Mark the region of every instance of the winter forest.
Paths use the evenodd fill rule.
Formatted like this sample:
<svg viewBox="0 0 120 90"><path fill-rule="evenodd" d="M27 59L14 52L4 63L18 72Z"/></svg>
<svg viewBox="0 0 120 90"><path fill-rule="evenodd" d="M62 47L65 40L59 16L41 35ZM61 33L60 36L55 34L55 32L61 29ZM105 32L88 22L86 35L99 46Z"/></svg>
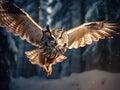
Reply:
<svg viewBox="0 0 120 90"><path fill-rule="evenodd" d="M112 39L107 38L98 42L93 42L92 45L87 45L87 46L76 49L68 50L65 54L68 58L64 61L53 66L53 72L51 76L47 76L43 71L41 67L37 65L32 65L29 61L24 52L30 50L32 50L34 47L30 44L24 40L22 40L18 37L14 36L13 33L8 33L4 28L0 28L0 90L26 90L28 89L22 88L24 89L20 89L20 87L13 87L15 82L14 81L18 82L17 79L23 78L28 80L32 78L37 81L35 82L37 83L41 83L44 81L49 82L53 80L57 80L63 78L68 78L70 82L70 80L74 79L75 75L80 75L86 72L90 72L94 75L95 78L99 77L99 74L95 74L99 71L103 73L101 74L109 75L108 73L117 75L120 82L120 41L120 35L114 35L114 38ZM86 22L99 21L108 21L114 23L120 23L120 0L9 0L14 3L29 13L32 18L43 27L44 27L48 24L53 28L63 28L67 30L74 27ZM41 88L35 89L34 90L57 90L53 88L49 89L45 89L41 84ZM72 88L68 90L92 90L90 89L79 88L75 89L73 86ZM104 80L100 82L104 85L105 81L107 81L107 79L102 79ZM77 87L78 84L73 83L72 85ZM58 87L58 90L66 90L68 89L59 89ZM88 82L85 78L86 81L83 80L81 81ZM108 89L111 90L118 90L116 89ZM110 82L117 82L114 80ZM95 72L91 72L93 70L95 70ZM45 82L43 86L47 86L45 84ZM84 74L89 76L89 74ZM64 85L63 87L68 87ZM107 86L110 88L110 85ZM119 90L120 90L120 86L118 85L119 86ZM29 90L33 90L33 89L29 89ZM82 84L81 86L78 87L82 87ZM110 76L105 76L108 77ZM93 79L88 79L91 80ZM99 89L94 89L97 90ZM81 78L82 79L82 75Z"/></svg>

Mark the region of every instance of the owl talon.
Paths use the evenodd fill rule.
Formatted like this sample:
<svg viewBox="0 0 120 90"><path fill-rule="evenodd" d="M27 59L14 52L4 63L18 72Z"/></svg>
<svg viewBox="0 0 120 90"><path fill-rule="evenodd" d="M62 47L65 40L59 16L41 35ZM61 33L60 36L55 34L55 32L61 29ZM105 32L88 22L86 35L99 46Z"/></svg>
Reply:
<svg viewBox="0 0 120 90"><path fill-rule="evenodd" d="M50 71L48 71L47 74L49 76L53 73Z"/></svg>
<svg viewBox="0 0 120 90"><path fill-rule="evenodd" d="M52 74L52 64L50 64L48 65L47 74L50 75Z"/></svg>

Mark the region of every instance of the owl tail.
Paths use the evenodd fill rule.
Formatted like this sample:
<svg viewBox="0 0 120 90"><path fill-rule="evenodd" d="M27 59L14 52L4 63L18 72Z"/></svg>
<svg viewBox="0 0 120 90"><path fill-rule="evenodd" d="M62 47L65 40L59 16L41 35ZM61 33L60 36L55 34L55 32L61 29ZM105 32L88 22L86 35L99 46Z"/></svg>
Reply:
<svg viewBox="0 0 120 90"><path fill-rule="evenodd" d="M40 64L39 57L39 51L40 50L36 49L34 50L33 50L25 52L26 56L28 57L30 62L33 64Z"/></svg>

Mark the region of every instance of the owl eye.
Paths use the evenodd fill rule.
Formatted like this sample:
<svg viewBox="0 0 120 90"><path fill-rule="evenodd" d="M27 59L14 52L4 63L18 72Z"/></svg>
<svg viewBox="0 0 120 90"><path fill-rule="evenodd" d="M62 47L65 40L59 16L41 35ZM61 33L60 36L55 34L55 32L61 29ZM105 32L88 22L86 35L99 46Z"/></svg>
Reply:
<svg viewBox="0 0 120 90"><path fill-rule="evenodd" d="M58 38L61 39L62 39L62 35L61 37Z"/></svg>

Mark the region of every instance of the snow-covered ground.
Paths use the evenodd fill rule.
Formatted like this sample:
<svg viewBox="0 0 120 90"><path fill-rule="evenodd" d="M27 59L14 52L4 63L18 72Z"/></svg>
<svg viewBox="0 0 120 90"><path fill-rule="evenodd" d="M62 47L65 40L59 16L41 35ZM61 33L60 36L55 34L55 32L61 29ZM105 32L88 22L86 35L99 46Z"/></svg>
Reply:
<svg viewBox="0 0 120 90"><path fill-rule="evenodd" d="M10 90L120 90L120 73L112 73L96 70L91 70L93 71L89 71L79 74L72 74L71 76L62 78L57 80L50 80L42 81L37 77L27 78L29 79L24 78L12 79L12 81L10 85Z"/></svg>

